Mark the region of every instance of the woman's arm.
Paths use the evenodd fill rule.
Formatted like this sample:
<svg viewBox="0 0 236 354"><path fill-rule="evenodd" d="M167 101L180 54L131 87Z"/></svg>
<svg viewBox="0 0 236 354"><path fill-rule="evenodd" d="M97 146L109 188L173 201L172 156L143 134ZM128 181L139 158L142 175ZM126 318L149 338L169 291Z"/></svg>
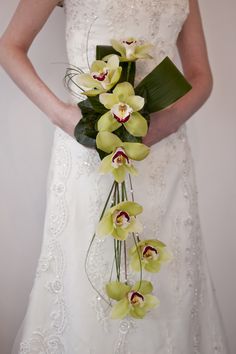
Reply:
<svg viewBox="0 0 236 354"><path fill-rule="evenodd" d="M143 138L143 142L149 146L154 144L171 134L177 131L179 127L195 113L203 104L210 95L212 88L212 77L209 63L199 8L197 0L189 0L190 12L186 21L179 35L177 44L181 60L185 76L192 86L192 90L170 107L162 111L151 114L150 126L147 135Z"/></svg>
<svg viewBox="0 0 236 354"><path fill-rule="evenodd" d="M34 39L46 22L51 13L57 4L59 0L21 0L12 19L3 35L0 39L0 63L21 90L27 95L29 99L37 105L41 111L45 113L53 123L59 126L69 134L73 136L74 127L81 117L81 113L78 107L67 104L58 99L54 94L39 77L27 55L29 49Z"/></svg>

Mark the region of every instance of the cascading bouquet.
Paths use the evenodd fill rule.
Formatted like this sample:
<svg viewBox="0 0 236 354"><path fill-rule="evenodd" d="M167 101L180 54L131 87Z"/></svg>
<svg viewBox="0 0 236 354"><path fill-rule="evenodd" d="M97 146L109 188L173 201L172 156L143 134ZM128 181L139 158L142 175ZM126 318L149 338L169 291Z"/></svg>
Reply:
<svg viewBox="0 0 236 354"><path fill-rule="evenodd" d="M152 294L153 286L150 281L143 279L142 270L153 273L159 272L162 264L171 258L171 254L164 243L156 239L141 239L142 226L137 216L142 213L143 207L134 201L131 176L139 173L132 162L145 159L149 153L149 147L142 143L142 138L146 135L148 130L150 113L164 109L181 97L192 88L169 58L167 57L134 88L136 60L152 58L149 53L151 45L135 38L128 38L120 41L111 40L112 46L96 46L96 59L92 64L88 73L84 73L80 68L74 67L68 69L64 80L69 88L71 83L87 98L78 103L82 113L82 118L76 126L74 134L78 142L88 147L96 149L101 159L100 173L112 173L114 178L112 185L95 232L90 243L90 248L95 237L111 236L114 241L114 247L115 279L111 273L110 281L103 285L108 301L98 290L94 289L112 306L111 318L122 318L129 316L140 319L144 317L149 310L159 305L159 300ZM139 273L139 280L133 285L128 277L128 262L132 270ZM127 237L132 237L133 246L127 251ZM127 192L127 177L132 191L130 201ZM121 268L124 268L124 277L121 276Z"/></svg>

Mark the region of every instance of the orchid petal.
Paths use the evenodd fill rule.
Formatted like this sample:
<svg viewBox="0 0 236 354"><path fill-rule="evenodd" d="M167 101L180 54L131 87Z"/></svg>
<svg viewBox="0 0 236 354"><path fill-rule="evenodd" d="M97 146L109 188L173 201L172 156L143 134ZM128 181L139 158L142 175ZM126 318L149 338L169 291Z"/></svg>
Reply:
<svg viewBox="0 0 236 354"><path fill-rule="evenodd" d="M131 286L125 284L118 281L113 281L108 283L107 283L105 288L106 290L107 295L111 298L117 301L123 299L130 290L131 288Z"/></svg>
<svg viewBox="0 0 236 354"><path fill-rule="evenodd" d="M122 202L117 205L118 209L126 211L129 215L135 215L135 216L143 212L143 207L139 204L135 202L125 201L126 202Z"/></svg>
<svg viewBox="0 0 236 354"><path fill-rule="evenodd" d="M113 168L112 172L114 176L114 179L119 183L123 182L125 178L126 174L126 170L124 166L120 166L117 168Z"/></svg>
<svg viewBox="0 0 236 354"><path fill-rule="evenodd" d="M173 256L172 252L165 250L162 251L161 249L160 253L160 257L159 259L160 263L165 263L170 261L173 260L174 256Z"/></svg>
<svg viewBox="0 0 236 354"><path fill-rule="evenodd" d="M150 150L150 148L144 144L140 143L125 142L124 144L123 142L123 146L126 152L130 159L139 161L144 159L149 154Z"/></svg>
<svg viewBox="0 0 236 354"><path fill-rule="evenodd" d="M125 167L129 172L130 173L134 175L138 175L138 170L132 165L128 166L125 166Z"/></svg>
<svg viewBox="0 0 236 354"><path fill-rule="evenodd" d="M110 214L111 213L108 213L103 216L98 225L96 230L96 234L99 236L104 236L109 235L111 234L114 227L113 224L112 218Z"/></svg>
<svg viewBox="0 0 236 354"><path fill-rule="evenodd" d="M135 95L135 93L132 85L128 82L123 82L118 84L117 84L114 90L113 91L114 94L118 96L120 101L122 102L126 102L126 101L129 96Z"/></svg>
<svg viewBox="0 0 236 354"><path fill-rule="evenodd" d="M115 120L114 118L110 111L109 111L100 117L100 118L97 123L98 129L98 131L109 131L111 132L117 129L121 126L121 123L117 122L116 118Z"/></svg>
<svg viewBox="0 0 236 354"><path fill-rule="evenodd" d="M133 112L131 115L130 119L127 122L123 123L125 127L130 134L138 137L141 136L145 136L147 133L148 127L146 119L139 113L137 112Z"/></svg>
<svg viewBox="0 0 236 354"><path fill-rule="evenodd" d="M146 294L148 295L145 295L145 309L149 309L157 307L160 303L159 299L156 297L150 294Z"/></svg>
<svg viewBox="0 0 236 354"><path fill-rule="evenodd" d="M112 320L113 319L121 319L125 317L129 312L129 303L128 298L124 297L126 298L124 298L116 303L113 307L111 313Z"/></svg>
<svg viewBox="0 0 236 354"><path fill-rule="evenodd" d="M111 109L114 105L119 103L119 100L117 96L113 94L107 93L101 93L103 94L99 95L99 100L107 109Z"/></svg>
<svg viewBox="0 0 236 354"><path fill-rule="evenodd" d="M102 159L99 171L104 174L107 173L111 172L113 168L112 165L111 161L112 157L112 154L111 154L107 156L106 156Z"/></svg>
<svg viewBox="0 0 236 354"><path fill-rule="evenodd" d="M143 307L135 306L137 307L132 307L130 310L130 315L135 318L140 319L144 318L144 317L146 314L146 309Z"/></svg>
<svg viewBox="0 0 236 354"><path fill-rule="evenodd" d="M105 62L101 60L97 60L93 61L93 62L91 66L90 72L102 72L103 70L106 66L107 65L106 62Z"/></svg>
<svg viewBox="0 0 236 354"><path fill-rule="evenodd" d="M112 77L110 79L111 85L109 85L110 88L114 86L119 80L121 75L122 69L122 67L118 67L113 73L112 71Z"/></svg>
<svg viewBox="0 0 236 354"><path fill-rule="evenodd" d="M89 88L98 88L98 89L102 87L100 83L97 80L93 79L91 75L89 74L80 74L76 79L76 83L81 86Z"/></svg>
<svg viewBox="0 0 236 354"><path fill-rule="evenodd" d="M141 266L140 263L140 259L137 253L132 257L132 258L130 262L130 265L133 270L137 272L140 272L140 270L142 267L142 260L141 262ZM140 256L141 258L141 255Z"/></svg>
<svg viewBox="0 0 236 354"><path fill-rule="evenodd" d="M124 46L118 41L113 39L111 41L112 46L115 50L121 54L121 56L125 56L125 50Z"/></svg>
<svg viewBox="0 0 236 354"><path fill-rule="evenodd" d="M144 45L140 45L135 48L135 54L137 57L150 56L148 53L153 47L153 45L151 44L142 44Z"/></svg>
<svg viewBox="0 0 236 354"><path fill-rule="evenodd" d="M107 67L112 70L116 70L119 66L119 59L118 55L114 55L116 54L112 55L111 55L108 60L107 63Z"/></svg>
<svg viewBox="0 0 236 354"><path fill-rule="evenodd" d="M84 94L83 95L90 97L96 96L106 91L104 90L106 89L101 88L101 89L88 90L80 93Z"/></svg>
<svg viewBox="0 0 236 354"><path fill-rule="evenodd" d="M134 112L141 110L143 107L145 102L143 97L135 95L133 95L129 96L126 100L126 103L132 108Z"/></svg>
<svg viewBox="0 0 236 354"><path fill-rule="evenodd" d="M144 265L145 270L146 270L153 273L159 272L161 268L161 265L158 259L156 260L154 260L149 262Z"/></svg>
<svg viewBox="0 0 236 354"><path fill-rule="evenodd" d="M127 229L127 231L131 232L135 232L139 233L142 232L143 228L143 226L141 222L140 222L138 218L135 218L129 225L126 229Z"/></svg>
<svg viewBox="0 0 236 354"><path fill-rule="evenodd" d="M97 147L105 152L110 153L116 148L116 147L121 146L122 142L119 138L119 137L112 133L107 131L102 131L98 133L96 139L96 143Z"/></svg>
<svg viewBox="0 0 236 354"><path fill-rule="evenodd" d="M142 280L141 282L139 281L138 280L132 288L132 290L139 292L143 295L145 295L151 293L153 290L153 286L151 282L146 280Z"/></svg>
<svg viewBox="0 0 236 354"><path fill-rule="evenodd" d="M116 228L115 227L112 233L112 235L115 239L123 241L124 240L127 238L128 234L127 228L123 229L119 227Z"/></svg>

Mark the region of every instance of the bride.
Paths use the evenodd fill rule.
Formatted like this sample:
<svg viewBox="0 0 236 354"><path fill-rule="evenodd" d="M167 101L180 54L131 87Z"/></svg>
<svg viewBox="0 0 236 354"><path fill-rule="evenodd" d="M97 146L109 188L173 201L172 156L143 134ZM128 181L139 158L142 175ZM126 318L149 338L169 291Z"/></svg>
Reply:
<svg viewBox="0 0 236 354"><path fill-rule="evenodd" d="M212 87L212 78L197 0L110 0L67 0L58 4L58 0L21 0L13 17L0 42L0 62L18 86L56 126L49 175L48 200L41 254L26 313L11 353L46 354L119 354L168 354L224 354L228 353L208 268L200 228L193 164L184 123L203 105L210 94ZM185 76L192 86L191 91L167 109L152 114L148 132L142 141L151 148L149 156L139 164L139 175L134 177L133 186L135 198L144 208L142 221L145 226L144 238L156 237L168 246L174 257L156 277L151 277L161 305L143 319L127 317L121 320L111 319L102 298L93 290L85 274L84 263L91 236L96 226L111 181L110 176L100 176L96 169L100 160L95 150L86 148L74 139L74 128L83 115L71 96L70 103L62 102L47 86L38 75L27 55L33 41L57 5L64 6L66 18L66 38L69 63L87 71L87 54L90 64L95 58L94 48L98 44L109 44L110 38L126 38L131 36L143 38L154 45L154 60L138 64L136 77L138 82L168 55L174 61L176 47L180 56ZM109 242L96 240L89 258L89 273L97 288L101 289L108 273L110 246Z"/></svg>

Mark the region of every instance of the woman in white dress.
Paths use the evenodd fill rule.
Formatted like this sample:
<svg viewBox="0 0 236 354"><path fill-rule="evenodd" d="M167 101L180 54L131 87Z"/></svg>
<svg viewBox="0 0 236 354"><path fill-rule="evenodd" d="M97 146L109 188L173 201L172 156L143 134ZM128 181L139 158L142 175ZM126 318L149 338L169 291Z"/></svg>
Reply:
<svg viewBox="0 0 236 354"><path fill-rule="evenodd" d="M80 109L73 103L65 103L55 96L37 74L27 55L30 45L57 4L59 0L21 0L13 18L1 39L0 46L0 56L1 64L20 88L49 118L56 127L49 175L47 207L43 242L36 276L29 299L28 309L11 353L46 354L141 354L145 353L152 354L227 354L228 350L206 259L198 215L197 197L192 160L184 124L209 96L212 88L212 80L197 0L110 0L65 0L66 28L67 50L70 64L87 69L87 54L91 63L95 58L95 45L100 44L110 44L110 38L140 37L154 44L154 61L137 62L136 84L156 66L167 55L174 61L176 44L179 52L185 75L193 87L191 91L168 109L152 114L149 130L143 142L151 147L149 156L138 165L139 175L133 179L134 198L143 206L142 222L145 226L143 238L157 238L163 241L173 253L173 259L158 275L150 276L161 305L141 320L128 317L122 320L111 320L106 305L93 289L86 275L84 265L87 250L112 181L111 176L102 176L96 171L100 161L96 151L82 146L73 137L74 128L81 117ZM95 240L88 258L87 271L95 286L102 292L104 283L109 277L110 257L113 247L108 240Z"/></svg>

